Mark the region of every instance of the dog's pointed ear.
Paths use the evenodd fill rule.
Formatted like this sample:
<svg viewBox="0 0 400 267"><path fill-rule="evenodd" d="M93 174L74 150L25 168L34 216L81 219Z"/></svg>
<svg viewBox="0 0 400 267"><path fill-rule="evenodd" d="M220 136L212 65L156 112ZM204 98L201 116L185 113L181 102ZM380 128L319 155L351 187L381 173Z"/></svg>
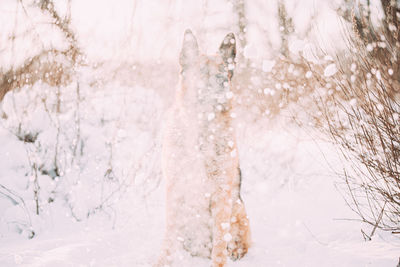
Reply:
<svg viewBox="0 0 400 267"><path fill-rule="evenodd" d="M187 29L184 34L184 37L182 47L180 54L180 58L179 62L183 69L184 68L198 59L199 51L197 41L195 37L190 29Z"/></svg>
<svg viewBox="0 0 400 267"><path fill-rule="evenodd" d="M230 33L226 35L219 48L219 52L222 57L223 60L228 69L230 76L232 76L235 65L236 49L236 41L234 33Z"/></svg>

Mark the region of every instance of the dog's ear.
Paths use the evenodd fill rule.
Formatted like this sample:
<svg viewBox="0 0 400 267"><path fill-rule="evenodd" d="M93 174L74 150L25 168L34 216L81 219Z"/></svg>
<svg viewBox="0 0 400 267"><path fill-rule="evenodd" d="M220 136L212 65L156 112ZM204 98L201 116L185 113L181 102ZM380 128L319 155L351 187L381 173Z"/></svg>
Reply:
<svg viewBox="0 0 400 267"><path fill-rule="evenodd" d="M230 33L226 35L219 48L219 52L228 70L230 77L233 75L233 71L235 67L236 47L236 41L235 37L233 33Z"/></svg>
<svg viewBox="0 0 400 267"><path fill-rule="evenodd" d="M180 54L180 58L179 61L182 68L183 69L192 63L193 63L197 60L199 53L197 41L190 29L187 29L184 34L184 37L182 47Z"/></svg>

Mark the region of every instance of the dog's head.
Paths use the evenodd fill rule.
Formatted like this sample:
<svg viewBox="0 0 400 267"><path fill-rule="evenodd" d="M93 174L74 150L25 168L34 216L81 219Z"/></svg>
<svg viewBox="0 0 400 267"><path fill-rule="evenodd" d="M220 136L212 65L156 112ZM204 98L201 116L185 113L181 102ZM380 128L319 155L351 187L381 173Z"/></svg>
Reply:
<svg viewBox="0 0 400 267"><path fill-rule="evenodd" d="M199 103L207 103L220 110L226 109L226 103L229 103L233 95L230 89L230 82L234 72L235 67L236 45L235 35L232 33L227 34L223 40L216 55L208 56L200 54L196 38L190 30L186 30L184 36L182 48L180 55L179 61L181 68L182 87L183 93L188 98L194 100Z"/></svg>

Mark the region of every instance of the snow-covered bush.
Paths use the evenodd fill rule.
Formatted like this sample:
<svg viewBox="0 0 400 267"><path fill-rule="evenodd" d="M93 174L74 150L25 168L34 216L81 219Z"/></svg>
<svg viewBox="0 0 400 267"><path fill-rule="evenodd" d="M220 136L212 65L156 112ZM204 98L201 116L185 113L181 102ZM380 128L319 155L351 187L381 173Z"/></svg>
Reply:
<svg viewBox="0 0 400 267"><path fill-rule="evenodd" d="M155 167L159 161L158 150L161 102L160 98L151 91L140 87L131 88L113 82L109 82L96 86L95 76L89 67L76 69L75 81L66 86L53 87L43 83L36 83L32 86L26 86L17 91L9 91L2 102L2 111L4 115L0 121L0 133L7 146L3 146L4 151L9 151L0 156L3 170L0 178L1 194L7 198L0 198L1 209L5 211L0 218L0 227L7 232L6 228L10 229L10 224L20 233L27 232L30 237L46 225L45 221L54 216L54 210L62 211L75 221L84 220L99 212L108 216L111 220L115 219L115 204L132 188L141 188L135 191L144 195L156 187L160 178Z"/></svg>
<svg viewBox="0 0 400 267"><path fill-rule="evenodd" d="M0 155L0 236L13 232L32 238L57 217L67 217L73 221L81 221L99 213L108 217L111 223L117 217L115 205L130 189L135 188L135 193L145 195L157 186L160 178L158 165L159 135L162 101L153 90L145 89L131 79L141 75L141 70L126 65L127 73L123 73L114 66L88 63L80 49L71 25L68 8L59 8L60 1L11 1L8 6L15 6L15 25L12 23L1 25L11 38L0 45L4 55L0 72L0 144L2 148ZM18 49L18 56L13 54L14 47ZM8 56L13 60L3 63Z"/></svg>

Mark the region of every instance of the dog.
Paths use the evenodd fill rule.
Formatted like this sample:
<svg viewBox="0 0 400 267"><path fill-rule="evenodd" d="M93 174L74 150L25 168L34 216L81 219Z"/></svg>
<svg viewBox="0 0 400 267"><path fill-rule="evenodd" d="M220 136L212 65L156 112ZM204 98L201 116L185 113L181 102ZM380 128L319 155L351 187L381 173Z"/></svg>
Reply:
<svg viewBox="0 0 400 267"><path fill-rule="evenodd" d="M185 30L179 61L181 69L179 86L176 92L175 101L165 126L162 153L162 167L163 175L166 180L166 230L162 252L155 266L170 266L178 261L177 252L182 249L194 256L211 258L213 267L225 267L228 255L233 261L242 258L247 252L250 245L250 235L249 222L240 193L241 181L241 174L233 124L232 101L231 80L235 69L236 41L234 34L230 33L224 38L216 55L212 56L200 55L196 38L190 30Z"/></svg>

